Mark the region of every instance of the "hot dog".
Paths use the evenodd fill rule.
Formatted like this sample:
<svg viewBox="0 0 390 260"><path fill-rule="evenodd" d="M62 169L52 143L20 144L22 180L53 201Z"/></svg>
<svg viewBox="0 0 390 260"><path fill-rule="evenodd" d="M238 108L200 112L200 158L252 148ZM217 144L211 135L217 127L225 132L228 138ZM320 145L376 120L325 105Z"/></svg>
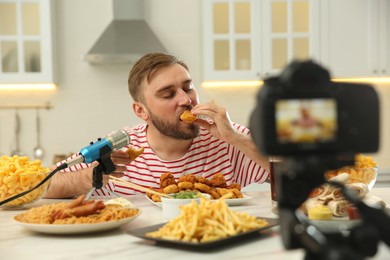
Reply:
<svg viewBox="0 0 390 260"><path fill-rule="evenodd" d="M69 209L70 208L59 211L56 215L52 216L54 220L67 218L73 216L78 217L87 216L96 213L97 211L105 208L104 202L102 201L89 201L83 205Z"/></svg>

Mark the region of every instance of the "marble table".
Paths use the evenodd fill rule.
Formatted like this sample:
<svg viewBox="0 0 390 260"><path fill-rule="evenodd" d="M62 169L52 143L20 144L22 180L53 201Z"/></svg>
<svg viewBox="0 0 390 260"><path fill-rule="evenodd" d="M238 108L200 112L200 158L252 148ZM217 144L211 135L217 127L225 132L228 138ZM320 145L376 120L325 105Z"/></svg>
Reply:
<svg viewBox="0 0 390 260"><path fill-rule="evenodd" d="M264 235L238 243L206 251L198 251L179 248L169 248L165 246L157 245L152 241L146 240L127 234L125 231L165 222L160 208L148 201L143 194L128 198L143 212L135 220L119 228L105 232L75 235L52 235L37 233L26 229L13 220L13 216L24 211L22 210L8 210L0 209L0 259L4 260L13 259L11 260L30 259L72 260L81 259L85 260L92 259L168 259L172 260L209 259L271 259L275 260L284 259L292 260L304 258L304 251L300 249L296 250L285 250L282 243L278 227L266 231ZM243 205L231 207L235 210L246 212L257 216L278 218L271 210L270 191L252 191L247 194L253 198ZM390 206L390 188L374 188L370 193L384 199ZM372 259L390 259L390 249L382 242L379 247L379 253ZM37 202L34 206L50 203L54 203L61 200L43 200Z"/></svg>

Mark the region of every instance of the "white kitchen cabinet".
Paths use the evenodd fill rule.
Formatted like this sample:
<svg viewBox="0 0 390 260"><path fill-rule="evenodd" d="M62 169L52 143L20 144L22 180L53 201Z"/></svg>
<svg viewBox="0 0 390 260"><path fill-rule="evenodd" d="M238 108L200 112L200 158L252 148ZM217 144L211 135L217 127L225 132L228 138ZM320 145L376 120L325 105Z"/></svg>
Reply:
<svg viewBox="0 0 390 260"><path fill-rule="evenodd" d="M203 5L203 24L204 68L204 79L209 80L241 80L246 79L251 80L259 78L261 70L260 51L262 47L259 39L261 19L259 14L260 10L260 6L259 1L253 0L239 1L225 0L221 1L213 0L208 1L202 1Z"/></svg>
<svg viewBox="0 0 390 260"><path fill-rule="evenodd" d="M332 71L332 75L336 77L354 77L381 76L390 75L389 64L389 55L390 5L388 0L329 0L321 2L321 62Z"/></svg>
<svg viewBox="0 0 390 260"><path fill-rule="evenodd" d="M0 0L0 83L54 83L54 78L53 61L51 7L53 1L41 0Z"/></svg>
<svg viewBox="0 0 390 260"><path fill-rule="evenodd" d="M372 22L372 26L374 33L375 45L373 46L374 50L374 66L372 71L375 76L390 76L390 2L387 0L373 0L374 7L373 9L374 13Z"/></svg>
<svg viewBox="0 0 390 260"><path fill-rule="evenodd" d="M279 71L293 59L303 59L312 58L317 59L319 50L318 41L318 25L319 15L318 0L212 0L203 2L203 15L204 77L205 81L212 80L258 80L265 76Z"/></svg>
<svg viewBox="0 0 390 260"><path fill-rule="evenodd" d="M270 74L274 74L280 72L290 61L295 60L313 59L318 61L319 57L319 3L315 0L272 0L268 1L261 1L263 4L263 29L262 40L264 47L262 58L264 62L263 68L263 72Z"/></svg>

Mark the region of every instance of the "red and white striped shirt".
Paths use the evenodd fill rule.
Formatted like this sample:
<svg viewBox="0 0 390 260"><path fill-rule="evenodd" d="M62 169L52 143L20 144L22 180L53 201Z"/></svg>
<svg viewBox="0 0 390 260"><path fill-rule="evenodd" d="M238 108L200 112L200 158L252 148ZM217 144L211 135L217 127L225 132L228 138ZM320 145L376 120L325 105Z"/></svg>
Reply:
<svg viewBox="0 0 390 260"><path fill-rule="evenodd" d="M182 158L171 161L166 161L159 158L150 147L147 141L146 134L147 124L140 124L132 128L124 128L129 134L131 138L130 145L136 148L144 147L144 152L129 164L126 165L127 170L123 179L146 187L159 188L160 180L160 176L164 173L171 172L177 181L180 176L188 174L192 174L210 179L215 173L223 173L228 185L232 182L238 182L243 188L252 182L263 183L268 177L268 172L263 168L241 152L241 151L219 139L213 137L209 131L201 127L199 137L194 138L193 142L190 148ZM105 188L116 193L126 195L133 195L139 193L139 191L110 182ZM243 126L234 123L233 125L237 131L248 136L250 130ZM89 166L84 164L70 166L66 171L72 172ZM103 190L98 190L94 193L99 196L110 195Z"/></svg>

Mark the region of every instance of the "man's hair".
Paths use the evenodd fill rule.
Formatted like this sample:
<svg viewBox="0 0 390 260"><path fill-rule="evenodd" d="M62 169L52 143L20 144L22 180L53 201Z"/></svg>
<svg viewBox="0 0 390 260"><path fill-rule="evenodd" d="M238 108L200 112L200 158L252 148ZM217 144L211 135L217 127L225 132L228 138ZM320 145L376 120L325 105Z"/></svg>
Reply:
<svg viewBox="0 0 390 260"><path fill-rule="evenodd" d="M132 68L129 74L128 83L128 88L131 95L134 101L143 101L141 86L142 81L146 78L147 82L149 83L151 78L155 72L162 68L176 64L183 66L188 72L188 67L183 61L176 57L172 55L163 53L150 53L145 55L136 62Z"/></svg>

